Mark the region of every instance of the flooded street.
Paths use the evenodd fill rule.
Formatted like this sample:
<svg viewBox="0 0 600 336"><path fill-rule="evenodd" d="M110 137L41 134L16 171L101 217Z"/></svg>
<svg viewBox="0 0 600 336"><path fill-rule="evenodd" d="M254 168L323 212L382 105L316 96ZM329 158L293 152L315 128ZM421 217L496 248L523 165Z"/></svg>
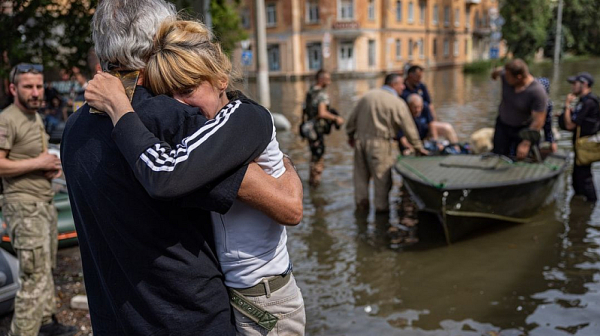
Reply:
<svg viewBox="0 0 600 336"><path fill-rule="evenodd" d="M564 177L556 202L542 209L531 223L517 225L504 224L446 247L443 238L420 235L418 243L409 246L398 243L393 234L403 229L398 212L400 177L392 194L394 206L389 217L354 213L352 175L352 149L347 145L344 131L335 131L327 139L323 184L317 189L308 188L308 148L295 133L301 114L301 106L308 82L271 82L271 111L285 114L293 124L292 132L280 132L278 137L283 150L292 156L305 183L304 218L300 226L289 229L288 247L294 263L295 275L303 292L306 305L307 335L600 335L600 206L594 207L572 196L568 172ZM425 74L439 118L453 124L461 141L466 141L472 132L483 127L493 127L500 96L500 83L491 81L488 74L464 75L460 69L449 69ZM565 78L579 71L589 71L600 79L600 61L590 60L564 64L557 75L549 63L532 67L533 75L551 78L555 112L562 107L570 87ZM330 89L331 105L347 117L358 98L369 89L382 85L383 78L334 81ZM564 150L570 150L569 134L563 132L559 145ZM600 167L596 167L596 186L600 185ZM254 93L252 83L248 93Z"/></svg>

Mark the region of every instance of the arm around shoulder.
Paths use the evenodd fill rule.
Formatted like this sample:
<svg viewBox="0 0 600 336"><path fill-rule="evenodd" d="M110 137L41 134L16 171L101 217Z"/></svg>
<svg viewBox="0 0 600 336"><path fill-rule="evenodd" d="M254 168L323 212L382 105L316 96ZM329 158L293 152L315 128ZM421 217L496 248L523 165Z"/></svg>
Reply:
<svg viewBox="0 0 600 336"><path fill-rule="evenodd" d="M248 204L261 211L274 220L281 224L293 226L301 222L303 214L303 190L301 181L292 163L288 158L284 158L284 163L286 171L281 177L275 178L267 174L255 163L251 163L249 166L238 193L238 198Z"/></svg>

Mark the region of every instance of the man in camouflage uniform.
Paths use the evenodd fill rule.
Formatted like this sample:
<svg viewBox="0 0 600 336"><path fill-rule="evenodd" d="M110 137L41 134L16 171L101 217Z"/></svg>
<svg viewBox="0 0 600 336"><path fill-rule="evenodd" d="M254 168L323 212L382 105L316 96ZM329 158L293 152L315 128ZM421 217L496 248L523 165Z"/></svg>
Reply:
<svg viewBox="0 0 600 336"><path fill-rule="evenodd" d="M19 275L21 287L15 298L15 308L11 326L10 334L16 336L74 335L78 329L58 323L54 315L56 308L54 296L54 286L52 270L56 263L57 241L57 211L52 201L53 195L51 180L61 174L61 164L59 158L47 152L48 137L44 130L41 118L37 111L41 106L44 92L42 66L33 64L18 64L10 73L10 91L15 98L15 102L0 113L0 175L2 179L4 197L2 207L3 215L13 247L17 254L20 266Z"/></svg>
<svg viewBox="0 0 600 336"><path fill-rule="evenodd" d="M323 155L325 150L324 135L328 133L327 129L331 127L331 123L335 123L339 127L344 123L344 119L338 115L334 114L329 111L329 96L326 91L327 87L331 82L331 76L326 70L322 69L316 73L316 84L309 89L306 96L306 109L302 118L305 120L316 119L316 130L317 136L316 140L312 140L308 139L311 156L310 166L309 185L315 187L319 185L321 180L321 176L324 169L324 162Z"/></svg>

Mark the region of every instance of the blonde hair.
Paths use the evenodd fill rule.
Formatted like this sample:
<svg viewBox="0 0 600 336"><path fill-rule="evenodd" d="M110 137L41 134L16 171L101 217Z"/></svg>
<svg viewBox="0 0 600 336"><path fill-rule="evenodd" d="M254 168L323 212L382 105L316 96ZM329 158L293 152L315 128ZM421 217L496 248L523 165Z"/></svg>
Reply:
<svg viewBox="0 0 600 336"><path fill-rule="evenodd" d="M221 49L220 44L211 40L211 34L205 25L199 22L178 20L166 20L161 25L154 40L154 47L147 63L145 74L145 82L154 94L165 94L182 93L193 89L206 80L214 87L220 89L226 89L232 70L231 62Z"/></svg>

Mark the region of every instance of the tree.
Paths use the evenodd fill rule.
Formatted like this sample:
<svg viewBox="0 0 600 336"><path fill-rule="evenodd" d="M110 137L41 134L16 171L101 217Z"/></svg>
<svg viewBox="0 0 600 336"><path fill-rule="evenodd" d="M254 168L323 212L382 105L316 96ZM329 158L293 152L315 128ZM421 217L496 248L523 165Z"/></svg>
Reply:
<svg viewBox="0 0 600 336"><path fill-rule="evenodd" d="M33 62L43 64L47 67L65 68L69 69L74 66L85 67L88 51L92 45L90 23L97 0L14 0L5 2L0 18L0 28L3 36L0 40L0 52L4 57L0 57L0 76L6 77L12 65L22 62Z"/></svg>
<svg viewBox="0 0 600 336"><path fill-rule="evenodd" d="M548 29L548 25L551 13L550 4L549 0L530 0L526 1L518 0L505 0L500 10L501 15L505 18L506 23L502 27L503 36L507 43L508 49L515 56L521 58L531 58L537 50L545 45L547 39Z"/></svg>
<svg viewBox="0 0 600 336"><path fill-rule="evenodd" d="M221 44L222 48L226 54L230 54L235 48L236 43L249 37L246 32L241 26L241 22L239 14L237 10L241 2L240 0L201 0L197 1L185 0L180 0L176 2L177 6L187 12L187 14L193 17L197 17L204 21L202 13L204 1L210 1L210 13L212 20L212 30L215 37Z"/></svg>
<svg viewBox="0 0 600 336"><path fill-rule="evenodd" d="M225 53L230 54L235 48L235 44L240 41L248 38L248 36L241 26L241 22L239 14L235 8L239 6L240 0L236 0L230 3L224 0L213 0L211 3L210 9L212 17L213 28L213 32L215 36L219 41Z"/></svg>
<svg viewBox="0 0 600 336"><path fill-rule="evenodd" d="M563 50L571 52L575 54L600 54L600 45L596 42L600 40L600 12L597 10L600 6L600 0L565 0L563 10L563 27L562 36L564 44L562 46ZM549 30L555 35L554 29L556 25L557 8L554 8Z"/></svg>

